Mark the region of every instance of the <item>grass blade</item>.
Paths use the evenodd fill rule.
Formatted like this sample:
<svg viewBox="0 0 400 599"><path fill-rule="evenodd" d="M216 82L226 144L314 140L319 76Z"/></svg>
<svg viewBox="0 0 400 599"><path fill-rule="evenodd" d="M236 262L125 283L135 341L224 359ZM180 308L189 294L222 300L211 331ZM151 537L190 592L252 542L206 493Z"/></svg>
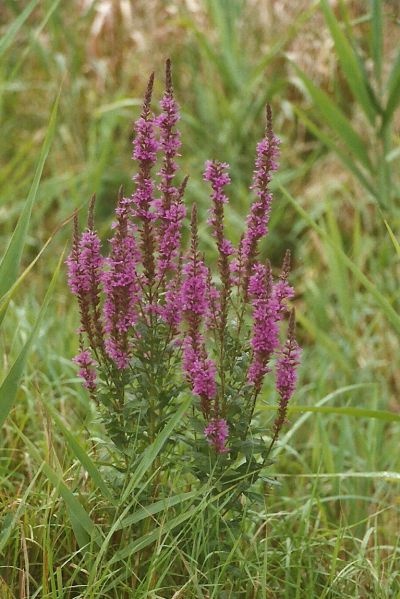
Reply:
<svg viewBox="0 0 400 599"><path fill-rule="evenodd" d="M293 65L299 77L305 86L317 109L326 123L331 129L337 133L346 146L347 150L353 153L361 164L371 172L372 166L366 150L364 141L353 128L347 118L343 113L323 90L319 88L295 65Z"/></svg>
<svg viewBox="0 0 400 599"><path fill-rule="evenodd" d="M309 419L311 415L311 412L304 412L282 437L280 443L275 450L275 456L282 452L285 446L295 434ZM373 387L374 385L370 383L357 383L359 384L350 385L337 389L324 397L317 402L315 407L323 406L330 401L343 394L363 388ZM267 409L271 406L264 405L263 408Z"/></svg>
<svg viewBox="0 0 400 599"><path fill-rule="evenodd" d="M14 403L26 363L28 354L40 328L43 318L54 290L63 259L63 254L62 254L47 291L41 308L33 328L26 342L0 387L0 427L2 426L8 415Z"/></svg>
<svg viewBox="0 0 400 599"><path fill-rule="evenodd" d="M55 131L56 119L60 94L59 94L54 104L44 142L42 147L33 181L23 210L14 231L6 251L0 263L0 299L8 291L17 279L20 263L25 242L32 210L37 194L44 165L48 155ZM3 312L0 322L4 316Z"/></svg>
<svg viewBox="0 0 400 599"><path fill-rule="evenodd" d="M291 474L278 473L274 473L274 476L281 478L288 478L294 476L301 478L309 478L313 479L324 478L338 478L342 479L351 478L373 478L392 481L393 482L400 482L400 473L398 472L383 471L371 472L359 472L345 471L347 472L323 473L319 472L314 474L308 474L296 473L295 475Z"/></svg>
<svg viewBox="0 0 400 599"><path fill-rule="evenodd" d="M396 238L390 226L386 220L385 221L385 225L388 231L395 249L398 256L400 257L400 244Z"/></svg>
<svg viewBox="0 0 400 599"><path fill-rule="evenodd" d="M350 375L354 372L351 366L343 355L341 348L337 345L330 335L322 331L312 320L307 318L301 311L296 311L296 318L303 329L317 341L318 345L323 346L329 351L332 357L341 368L345 372Z"/></svg>
<svg viewBox="0 0 400 599"><path fill-rule="evenodd" d="M143 452L143 456L130 481L120 499L120 504L124 505L128 499L132 496L133 489L138 486L140 482L146 473L148 474L153 463L173 431L189 408L192 402L192 397L188 396L182 403L176 412L168 422L152 444ZM130 509L130 503L123 511L121 515L111 527L98 552L96 558L95 566L93 571L95 572L99 566L102 558L105 554L112 537L119 528L121 523ZM158 536L146 535L144 545L139 544L140 539L134 542L134 547L138 542L137 551L153 542Z"/></svg>
<svg viewBox="0 0 400 599"><path fill-rule="evenodd" d="M377 115L377 111L371 100L368 89L368 85L361 67L360 62L348 40L344 34L327 0L321 0L321 7L334 42L337 55L342 69L350 89L354 97L363 109L371 124L373 124Z"/></svg>
<svg viewBox="0 0 400 599"><path fill-rule="evenodd" d="M20 275L15 282L11 287L0 299L0 322L1 322L10 300L18 289L21 284L38 261L47 248L53 240L58 231L73 219L73 215L71 215L57 227L46 241L36 256Z"/></svg>
<svg viewBox="0 0 400 599"><path fill-rule="evenodd" d="M376 302L380 307L388 320L393 326L397 333L400 335L400 315L394 309L387 299L379 290L358 267L330 238L327 234L296 201L283 186L279 184L279 188L285 197L293 206L301 216L318 234L322 238L334 248L337 254L347 267L351 271L362 286L369 291L374 298Z"/></svg>
<svg viewBox="0 0 400 599"><path fill-rule="evenodd" d="M374 64L375 76L379 84L381 83L382 75L382 59L383 37L382 10L382 4L381 0L371 0L371 45Z"/></svg>
<svg viewBox="0 0 400 599"><path fill-rule="evenodd" d="M161 500L140 509L123 519L114 530L120 530L137 523L142 520L148 517L156 514L173 506L178 505L189 499L193 498L198 494L196 490L191 492L183 493Z"/></svg>
<svg viewBox="0 0 400 599"><path fill-rule="evenodd" d="M387 86L387 92L388 98L383 120L383 128L387 126L391 120L395 111L399 104L400 100L400 51L399 51L395 61L392 68L388 81Z"/></svg>
<svg viewBox="0 0 400 599"><path fill-rule="evenodd" d="M112 495L98 469L90 457L76 440L73 434L69 431L56 411L50 404L44 403L45 408L48 411L65 438L69 446L81 464L90 476L92 480L97 487L107 499L112 500Z"/></svg>
<svg viewBox="0 0 400 599"><path fill-rule="evenodd" d="M15 512L8 522L5 524L3 519L3 526L0 533L0 553L2 553L18 521L20 516L25 510L28 500L30 494L38 478L42 471L42 465L36 472L31 481L20 501Z"/></svg>
<svg viewBox="0 0 400 599"><path fill-rule="evenodd" d="M138 486L145 474L148 473L155 460L173 431L189 408L192 402L192 397L188 396L182 403L179 408L160 433L155 440L143 453L141 461L133 474L130 482L121 499L121 502L124 503L130 495L134 487Z"/></svg>
<svg viewBox="0 0 400 599"><path fill-rule="evenodd" d="M57 490L63 499L66 505L73 530L77 541L81 549L87 547L93 541L98 542L98 537L99 531L82 505L72 492L66 485L58 474L53 469L50 465L43 461L40 454L32 442L20 431L16 429L17 433L24 442L33 458L40 464L43 472L51 483Z"/></svg>
<svg viewBox="0 0 400 599"><path fill-rule="evenodd" d="M39 1L40 0L31 0L31 1L20 14L12 23L9 28L0 41L0 59L6 51L9 48L18 32L35 8Z"/></svg>
<svg viewBox="0 0 400 599"><path fill-rule="evenodd" d="M192 402L192 397L188 396L182 403L177 411L168 422L152 444L143 452L142 458L120 500L120 504L124 505L131 496L134 488L137 487L143 477L148 471L155 460L174 429L179 423ZM97 554L94 569L95 573L100 566L100 563L116 530L121 529L121 524L131 508L130 503L111 527L103 541ZM133 547L138 551L150 544L157 538L159 531L156 535L148 534L143 538L138 540L133 543ZM144 545L140 544L144 541Z"/></svg>
<svg viewBox="0 0 400 599"><path fill-rule="evenodd" d="M359 418L363 418L379 420L387 422L400 422L400 414L384 410L376 410L354 407L340 407L318 406L308 406L296 405L288 408L288 414L293 413L305 413L307 412L312 413L333 414L343 416L349 416Z"/></svg>
<svg viewBox="0 0 400 599"><path fill-rule="evenodd" d="M127 546L116 552L110 561L110 565L114 564L119 561L125 559L156 541L161 535L165 535L184 522L192 517L198 510L200 506L193 506L193 507L185 511L167 522L162 524L151 532L128 544Z"/></svg>
<svg viewBox="0 0 400 599"><path fill-rule="evenodd" d="M369 193L379 201L379 194L357 165L351 159L348 154L344 151L336 144L335 144L330 135L322 131L320 127L313 123L299 107L293 105L293 110L302 122L312 134L324 144L328 148L334 151L344 166L353 173Z"/></svg>

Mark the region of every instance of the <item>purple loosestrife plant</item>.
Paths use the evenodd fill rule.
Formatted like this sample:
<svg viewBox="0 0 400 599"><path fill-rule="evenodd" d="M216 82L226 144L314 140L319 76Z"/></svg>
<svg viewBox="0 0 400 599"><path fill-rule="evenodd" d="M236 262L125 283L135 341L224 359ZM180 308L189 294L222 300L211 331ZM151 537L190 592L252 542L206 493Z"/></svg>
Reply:
<svg viewBox="0 0 400 599"><path fill-rule="evenodd" d="M294 392L300 351L295 339L294 311L289 312L287 302L295 294L288 282L290 255L286 254L279 280L274 279L271 264L259 260L259 242L267 233L272 197L269 185L277 164L279 143L272 130L271 110L267 106L267 124L264 137L257 146L254 172L250 190L255 195L238 249L234 247L225 232L224 211L229 203L229 165L215 160L206 162L203 177L210 187L209 231L216 244L216 269L208 266L199 246L196 205L191 210L190 241L187 251L181 246L186 211L183 200L188 178L177 181L180 135L176 128L179 120L179 110L173 93L170 64L167 60L165 90L158 117L152 111L153 74L149 81L141 114L135 125L136 136L133 143L133 158L137 165L133 194L125 196L120 190L107 258L102 256L99 238L93 224L93 201L90 206L87 230L79 234L76 220L72 251L67 261L69 285L78 302L80 313L80 352L75 359L85 386L99 405L109 434L129 466L149 443L153 442L169 416L176 409L181 391L189 391L194 397L193 416L174 439L173 450L185 455L195 476L204 481L217 467L220 484L231 485L236 476L240 478L242 491L260 476L285 420L289 401ZM278 414L271 432L255 429L253 418L257 399L262 390L264 379L275 367ZM282 343L282 328L290 312L287 340Z"/></svg>

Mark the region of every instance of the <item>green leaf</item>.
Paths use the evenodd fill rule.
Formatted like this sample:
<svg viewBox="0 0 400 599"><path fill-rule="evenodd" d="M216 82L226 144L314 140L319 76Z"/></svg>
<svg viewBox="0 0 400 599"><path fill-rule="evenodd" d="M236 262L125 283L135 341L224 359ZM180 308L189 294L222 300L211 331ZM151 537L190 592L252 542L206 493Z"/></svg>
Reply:
<svg viewBox="0 0 400 599"><path fill-rule="evenodd" d="M0 263L0 298L6 294L15 282L17 277L23 250L25 243L33 205L36 198L43 169L55 132L56 119L60 94L59 94L54 104L51 115L44 142L42 147L33 181L23 210L14 231L6 251ZM3 311L0 322L4 316L4 311Z"/></svg>
<svg viewBox="0 0 400 599"><path fill-rule="evenodd" d="M63 259L63 254L62 254L51 281L35 323L31 332L26 342L0 387L0 427L2 426L10 411L13 406L26 363L28 354L40 328L43 318L54 290L57 279Z"/></svg>
<svg viewBox="0 0 400 599"><path fill-rule="evenodd" d="M35 8L39 1L40 0L32 0L11 24L7 31L0 40L0 59L2 56L12 43L14 39L18 32Z"/></svg>
<svg viewBox="0 0 400 599"><path fill-rule="evenodd" d="M334 42L337 55L345 77L354 97L363 109L369 120L373 125L377 114L377 110L371 100L368 89L368 83L360 66L360 62L349 42L343 32L327 0L321 0L321 7Z"/></svg>
<svg viewBox="0 0 400 599"><path fill-rule="evenodd" d="M352 127L349 121L343 113L323 90L317 87L294 63L293 65L299 77L304 84L322 118L325 122L341 139L344 143L348 152L352 152L359 162L370 171L372 171L372 166L366 150L365 142Z"/></svg>

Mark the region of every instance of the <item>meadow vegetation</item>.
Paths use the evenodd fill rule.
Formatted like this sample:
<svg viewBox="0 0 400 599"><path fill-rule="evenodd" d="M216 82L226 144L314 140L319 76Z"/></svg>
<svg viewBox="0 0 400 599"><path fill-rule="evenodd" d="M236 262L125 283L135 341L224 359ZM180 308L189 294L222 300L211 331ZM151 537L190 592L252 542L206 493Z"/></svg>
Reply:
<svg viewBox="0 0 400 599"><path fill-rule="evenodd" d="M398 363L400 327L400 176L400 98L399 5L392 0L299 0L206 0L127 2L120 0L30 0L4 0L0 8L0 110L3 135L0 147L0 310L2 371L0 391L0 597L10 599L181 598L390 599L400 597L399 491L400 371ZM265 103L272 105L275 132L281 140L281 166L271 182L274 198L268 236L261 247L260 258L269 258L277 275L286 249L291 249L298 339L303 350L298 387L289 407L288 420L273 453L267 482L259 482L253 494L239 496L240 510L230 514L230 500L239 482L215 495L211 480L201 488L192 484L183 455L168 470L170 494L162 498L155 495L154 477L164 476L160 452L179 426L187 404L171 416L148 450L140 454L129 477L109 467L114 455L95 405L83 387L71 358L78 352L78 311L68 288L65 261L71 247L73 213L77 210L83 227L92 193L97 193L96 222L100 237L106 241L120 184L132 193L132 123L139 115L149 73L156 71L155 94L161 98L164 64L168 56L173 62L175 95L182 109L182 173L189 176L185 202L198 205L199 243L208 261L218 260L206 223L210 203L208 186L202 179L205 160L218 159L231 165L230 205L225 218L226 233L237 244L244 229L256 144L263 135ZM264 385L256 411L256 425L269 436L277 407L271 384Z"/></svg>

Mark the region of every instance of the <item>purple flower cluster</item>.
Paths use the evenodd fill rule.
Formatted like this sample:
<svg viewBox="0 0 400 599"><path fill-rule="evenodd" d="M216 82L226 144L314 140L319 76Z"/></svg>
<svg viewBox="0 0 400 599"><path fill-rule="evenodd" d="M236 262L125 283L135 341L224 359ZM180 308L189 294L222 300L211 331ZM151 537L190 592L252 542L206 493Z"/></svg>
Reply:
<svg viewBox="0 0 400 599"><path fill-rule="evenodd" d="M194 339L190 334L186 336L183 345L183 367L187 375L191 385L193 393L199 396L202 400L203 411L206 416L210 413L210 403L215 397L217 391L216 378L216 367L213 361L207 357L205 350L203 337L199 335Z"/></svg>
<svg viewBox="0 0 400 599"><path fill-rule="evenodd" d="M225 419L221 418L222 419L217 419L211 420L204 430L204 434L207 439L209 444L213 446L216 452L221 454L229 451L230 450L226 447L226 443L229 435L229 428L228 424Z"/></svg>
<svg viewBox="0 0 400 599"><path fill-rule="evenodd" d="M87 230L82 235L73 251L67 260L68 268L68 281L72 292L76 295L85 295L92 293L93 280L97 280L98 274L102 268L103 260L100 251L100 240L97 234L93 231Z"/></svg>
<svg viewBox="0 0 400 599"><path fill-rule="evenodd" d="M229 164L217 161L206 161L203 178L211 183L212 191L211 198L214 203L228 203L228 198L222 189L232 181L227 171L229 170Z"/></svg>
<svg viewBox="0 0 400 599"><path fill-rule="evenodd" d="M284 317L286 310L286 301L294 296L294 289L288 284L287 279L289 268L289 253L286 254L280 279L275 285L273 282L270 264L264 265L256 263L253 268L253 274L250 278L248 289L251 299L253 311L253 325L251 341L251 345L253 352L251 363L248 372L248 381L254 384L258 393L261 388L264 376L268 371L268 363L272 355L279 347L279 322Z"/></svg>
<svg viewBox="0 0 400 599"><path fill-rule="evenodd" d="M160 145L164 154L162 167L158 174L162 180L158 188L162 194L158 209L159 227L159 242L158 275L161 279L168 270L174 270L176 266L176 258L179 253L181 237L182 222L186 214L186 210L182 200L188 178L184 179L182 185L178 187L172 183L178 169L175 158L180 155L179 150L181 146L180 134L175 128L180 118L178 106L174 98L172 86L170 60L166 62L166 89L160 105L162 111L157 121L160 132Z"/></svg>
<svg viewBox="0 0 400 599"><path fill-rule="evenodd" d="M77 298L80 312L81 326L80 333L86 332L90 345L95 353L102 352L104 348L103 328L101 320L100 311L101 274L104 263L101 253L101 245L99 237L93 229L93 218L94 196L90 205L88 223L88 228L79 237L77 215L74 219L74 230L72 251L66 261L68 268L68 281L71 291Z"/></svg>
<svg viewBox="0 0 400 599"><path fill-rule="evenodd" d="M80 367L78 374L83 379L83 383L84 387L93 392L96 388L96 377L95 362L91 356L90 352L87 350L83 350L72 360Z"/></svg>
<svg viewBox="0 0 400 599"><path fill-rule="evenodd" d="M208 357L203 337L201 333L202 322L207 320L210 315L209 272L200 255L198 249L197 222L197 214L195 206L192 211L191 228L191 246L187 261L183 268L182 283L180 293L181 310L187 327L183 345L183 367L191 386L193 392L201 398L202 411L207 419L211 411L211 403L217 393L216 376L216 367L213 361Z"/></svg>
<svg viewBox="0 0 400 599"><path fill-rule="evenodd" d="M179 280L165 275L168 269L174 273L178 270L181 228L185 212L182 201L186 180L177 188L173 182L177 167L174 160L180 145L179 134L172 129L179 119L179 111L173 95L169 62L167 63L166 90L161 106L163 111L160 117L155 117L150 109L154 76L150 77L141 114L134 126L136 134L133 144L133 158L137 164L137 173L133 178L136 188L131 196L125 197L120 193L116 209L116 221L113 226L114 234L110 241L110 251L108 257L102 258L99 237L93 229L93 202L90 211L88 230L79 235L76 222L72 252L67 260L69 286L78 299L81 315L81 332L86 333L93 358L98 368L124 370L128 368L134 347L133 339L141 337L135 328L141 318L148 324L154 322L154 318L162 314L175 334L179 319L180 295ZM161 153L162 165L160 173L161 183L158 188L162 193L162 199L155 197L157 186L152 171ZM159 268L157 281L155 276L157 259Z"/></svg>
<svg viewBox="0 0 400 599"><path fill-rule="evenodd" d="M261 388L263 378L268 369L267 365L272 353L276 350L279 345L279 329L278 325L279 317L279 303L274 295L272 291L272 277L271 270L269 265L256 264L253 269L254 273L250 278L249 287L249 292L252 298L253 314L253 329L251 341L251 345L253 352L252 360L248 372L248 378L249 382L253 383L258 392Z"/></svg>
<svg viewBox="0 0 400 599"><path fill-rule="evenodd" d="M211 199L213 203L210 213L208 223L211 227L213 236L217 239L217 246L219 253L225 256L229 256L234 253L234 249L232 243L228 240L224 238L223 225L223 205L228 203L228 198L224 191L224 187L231 182L228 172L229 168L229 164L216 161L206 161L203 178L210 183L212 188Z"/></svg>
<svg viewBox="0 0 400 599"><path fill-rule="evenodd" d="M278 166L279 148L279 139L273 134L272 127L272 116L270 107L267 104L267 123L265 137L257 144L257 148L254 173L251 188L256 194L258 199L253 202L246 220L246 230L240 246L240 255L233 265L234 270L238 270L240 265L244 272L239 272L238 277L242 282L244 290L247 290L253 266L256 260L258 252L258 243L260 239L268 233L268 225L272 200L272 195L269 189L272 173L277 170Z"/></svg>
<svg viewBox="0 0 400 599"><path fill-rule="evenodd" d="M115 232L114 236L110 241L111 250L110 255L106 260L107 269L102 274L105 298L104 305L104 311L105 331L108 335L105 345L108 356L113 360L119 369L124 369L128 367L130 350L129 346L128 333L130 329L137 321L137 308L140 297L140 289L137 271L137 265L139 261L139 254L134 233L134 228L128 217L128 209L121 196L116 210L117 220L113 227Z"/></svg>
<svg viewBox="0 0 400 599"><path fill-rule="evenodd" d="M276 386L282 400L285 404L289 401L293 394L296 386L297 378L297 366L299 362L301 351L294 339L290 336L289 336L277 362L276 371Z"/></svg>
<svg viewBox="0 0 400 599"><path fill-rule="evenodd" d="M176 126L180 118L172 87L170 62L166 62L166 89L160 103L160 116L153 115L151 104L154 76L150 77L141 114L135 124L136 136L133 143L133 157L137 164L134 194L125 197L120 190L108 256L102 257L100 240L93 226L93 201L90 207L87 229L79 235L76 218L72 251L67 260L69 285L79 304L81 321L80 334L82 338L80 352L75 359L85 386L93 395L96 390L96 380L116 376L118 390L131 374L133 360L143 360L143 372L154 356L165 356L172 347L181 359L184 376L193 394L197 396L206 425L204 429L205 438L217 453L226 453L229 436L234 434L235 426L229 411L233 388L230 382L236 358L245 351L249 355L248 368L244 367L241 385L250 391L249 402L254 404L273 355L278 355L276 367L276 388L280 398L279 411L275 427L278 432L283 424L288 402L294 391L300 352L294 336L294 314L290 318L288 337L285 345L280 347L280 323L289 311L285 303L293 297L294 291L287 281L289 272L289 253L285 258L280 278L275 283L270 265L258 262L258 242L267 232L272 196L269 189L272 173L277 169L278 141L272 131L271 113L268 107L265 137L258 144L251 190L258 196L250 208L245 231L237 250L224 235L224 210L229 201L225 188L231 181L228 164L214 160L206 162L203 177L211 186L211 207L208 220L218 253L218 271L212 274L199 250L196 205L192 208L190 248L185 253L182 248L182 229L186 211L183 201L187 177L178 185L175 180L181 140ZM231 340L234 329L237 336L237 345ZM252 319L251 329L247 324L248 311ZM154 372L163 371L158 365Z"/></svg>
<svg viewBox="0 0 400 599"><path fill-rule="evenodd" d="M169 280L166 286L165 297L165 305L160 309L160 314L165 322L171 327L171 331L175 334L177 334L179 325L182 319L181 300L181 279L182 269L180 261L178 263L178 271L175 277Z"/></svg>
<svg viewBox="0 0 400 599"><path fill-rule="evenodd" d="M190 255L188 261L183 267L183 281L181 287L180 294L181 310L188 315L189 319L193 314L199 317L203 317L208 314L210 306L209 297L207 290L208 270L203 261L196 252Z"/></svg>
<svg viewBox="0 0 400 599"><path fill-rule="evenodd" d="M294 310L291 311L289 322L287 340L279 355L276 366L276 387L280 397L279 407L277 416L274 426L274 437L277 438L282 427L285 422L288 404L295 390L297 379L297 368L300 362L301 350L298 345L295 338L295 317Z"/></svg>

